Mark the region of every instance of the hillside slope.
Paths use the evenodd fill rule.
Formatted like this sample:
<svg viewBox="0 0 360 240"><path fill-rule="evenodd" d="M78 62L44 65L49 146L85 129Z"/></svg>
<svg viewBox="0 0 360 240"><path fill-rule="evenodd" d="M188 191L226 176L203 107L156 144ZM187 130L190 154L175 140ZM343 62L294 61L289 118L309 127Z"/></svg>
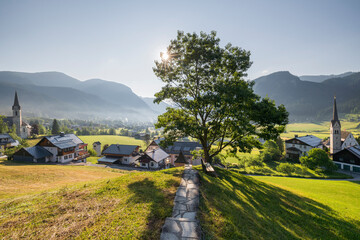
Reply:
<svg viewBox="0 0 360 240"><path fill-rule="evenodd" d="M171 216L174 196L180 181L182 170L177 168L154 172L143 172L129 173L119 177L71 187L67 187L54 191L47 191L40 194L8 199L0 202L0 239L129 239L159 239L161 229L166 217Z"/></svg>
<svg viewBox="0 0 360 240"><path fill-rule="evenodd" d="M360 190L360 186L353 183L347 182L347 189L353 189L349 196L340 188L331 185L333 181L326 181L327 185L322 191L328 190L332 195L339 196L340 191L348 201L348 205L355 207L349 208L332 208L327 205L327 195L322 195L312 199L301 194L286 190L228 170L217 169L220 178L213 178L200 172L202 178L200 210L200 220L206 239L357 239L360 234L360 217L352 218L348 216L356 216L356 214L347 212L356 209L355 192ZM320 181L318 180L304 180L308 181ZM287 178L282 178L284 182ZM308 185L314 185L315 182Z"/></svg>

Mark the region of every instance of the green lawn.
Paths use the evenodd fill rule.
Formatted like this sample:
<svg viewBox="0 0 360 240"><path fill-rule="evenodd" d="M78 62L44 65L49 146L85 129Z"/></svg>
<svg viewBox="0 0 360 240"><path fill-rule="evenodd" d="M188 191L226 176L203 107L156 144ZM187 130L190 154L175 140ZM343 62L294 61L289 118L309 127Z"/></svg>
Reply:
<svg viewBox="0 0 360 240"><path fill-rule="evenodd" d="M111 135L92 135L90 136L79 136L80 139L85 143L89 144L88 148L92 148L92 144L97 141L101 141L102 147L107 144L111 145L112 144L134 145L136 145L141 146L142 150L146 148L144 141L135 139L135 138L123 136Z"/></svg>
<svg viewBox="0 0 360 240"><path fill-rule="evenodd" d="M305 179L289 178L273 177L259 176L255 176L256 179L290 191L296 194L308 197L321 203L326 205L339 212L345 217L350 217L354 219L360 220L360 182L340 181L318 180Z"/></svg>
<svg viewBox="0 0 360 240"><path fill-rule="evenodd" d="M214 178L199 172L202 178L200 210L199 215L202 228L205 234L205 239L358 239L360 232L359 198L360 184L345 181L341 183L332 181L283 178L273 178L280 182L278 186L259 181L260 177L254 178L226 170L216 169L220 178ZM299 185L295 184L291 188L284 189L282 185L290 181L299 181ZM308 181L308 183L300 188L302 181ZM347 201L343 204L336 204L342 201ZM274 179L268 177L265 179Z"/></svg>
<svg viewBox="0 0 360 240"><path fill-rule="evenodd" d="M293 138L295 134L299 135L300 136L310 135L314 135L322 139L329 136L330 121L324 121L326 122L316 123L296 123L288 124L286 127L286 132L281 135L281 137L286 138ZM344 130L352 132L354 136L356 136L360 135L360 129L355 128L360 124L359 122L350 122L343 120L341 120L342 130Z"/></svg>
<svg viewBox="0 0 360 240"><path fill-rule="evenodd" d="M174 168L167 170L152 172L134 172L125 174L120 177L88 183L73 187L69 186L55 191L45 191L39 194L30 194L26 196L8 199L0 201L0 239L121 239L159 239L161 229L166 217L171 216L174 196L180 182L180 178L183 168Z"/></svg>

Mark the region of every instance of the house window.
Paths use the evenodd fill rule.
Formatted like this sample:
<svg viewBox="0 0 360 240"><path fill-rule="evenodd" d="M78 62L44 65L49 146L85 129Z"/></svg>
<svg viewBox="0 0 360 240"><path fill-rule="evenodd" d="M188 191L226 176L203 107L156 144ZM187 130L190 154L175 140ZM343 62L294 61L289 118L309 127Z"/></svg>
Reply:
<svg viewBox="0 0 360 240"><path fill-rule="evenodd" d="M343 158L339 158L339 161L344 161Z"/></svg>
<svg viewBox="0 0 360 240"><path fill-rule="evenodd" d="M146 167L146 164L144 163L142 163L141 166Z"/></svg>
<svg viewBox="0 0 360 240"><path fill-rule="evenodd" d="M351 159L350 162L351 163L353 163L354 165L355 161L356 160Z"/></svg>
<svg viewBox="0 0 360 240"><path fill-rule="evenodd" d="M154 163L152 161L150 165L152 167L154 167Z"/></svg>
<svg viewBox="0 0 360 240"><path fill-rule="evenodd" d="M64 157L64 159L67 159L68 158L66 154Z"/></svg>

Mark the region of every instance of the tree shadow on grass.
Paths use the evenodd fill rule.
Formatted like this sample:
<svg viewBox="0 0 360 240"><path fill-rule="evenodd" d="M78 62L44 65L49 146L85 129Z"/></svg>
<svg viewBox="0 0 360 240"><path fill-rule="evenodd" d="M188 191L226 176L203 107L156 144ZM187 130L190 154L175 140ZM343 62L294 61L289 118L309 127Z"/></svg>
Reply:
<svg viewBox="0 0 360 240"><path fill-rule="evenodd" d="M200 219L207 239L358 239L360 235L360 221L347 219L343 219L337 212L325 205L305 197L300 196L285 190L236 173L230 173L226 170L216 169L221 178L212 178L200 173L202 176L202 184L201 188L202 198L200 205Z"/></svg>
<svg viewBox="0 0 360 240"><path fill-rule="evenodd" d="M175 192L169 190L171 189L175 191L180 182L172 179L165 181L165 188L160 188L155 185L155 182L146 178L144 180L132 183L128 187L130 191L135 194L127 201L134 204L139 203L150 203L150 213L147 217L147 225L146 230L141 233L140 239L159 239L160 237L161 229L164 223L166 218L172 215L173 199L174 201Z"/></svg>

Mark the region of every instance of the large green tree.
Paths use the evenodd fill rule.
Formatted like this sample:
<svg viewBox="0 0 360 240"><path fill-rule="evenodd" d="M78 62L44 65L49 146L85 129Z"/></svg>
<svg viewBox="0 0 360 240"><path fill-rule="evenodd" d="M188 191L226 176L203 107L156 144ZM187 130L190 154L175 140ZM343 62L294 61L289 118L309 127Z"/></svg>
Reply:
<svg viewBox="0 0 360 240"><path fill-rule="evenodd" d="M55 119L54 118L52 126L52 130L51 133L54 134L58 134L62 131L61 130L60 126L57 120Z"/></svg>
<svg viewBox="0 0 360 240"><path fill-rule="evenodd" d="M176 107L168 108L166 112L158 117L157 128L164 128L165 141L163 145L170 144L180 137L188 136L198 139L203 147L203 156L206 161L211 161L212 157L216 155L226 148L231 150L233 154L238 151L249 152L254 147L261 147L257 137L268 139L276 139L283 130L288 121L288 113L283 105L276 107L274 102L267 98L262 99L252 91L253 82L245 80L246 72L251 65L249 52L229 44L224 47L220 47L220 39L216 37L216 32L195 34L185 33L179 31L176 39L171 41L166 53L161 53L162 59L154 62L157 65L153 68L154 74L166 84L155 96L154 102L159 103L164 100L170 100Z"/></svg>

